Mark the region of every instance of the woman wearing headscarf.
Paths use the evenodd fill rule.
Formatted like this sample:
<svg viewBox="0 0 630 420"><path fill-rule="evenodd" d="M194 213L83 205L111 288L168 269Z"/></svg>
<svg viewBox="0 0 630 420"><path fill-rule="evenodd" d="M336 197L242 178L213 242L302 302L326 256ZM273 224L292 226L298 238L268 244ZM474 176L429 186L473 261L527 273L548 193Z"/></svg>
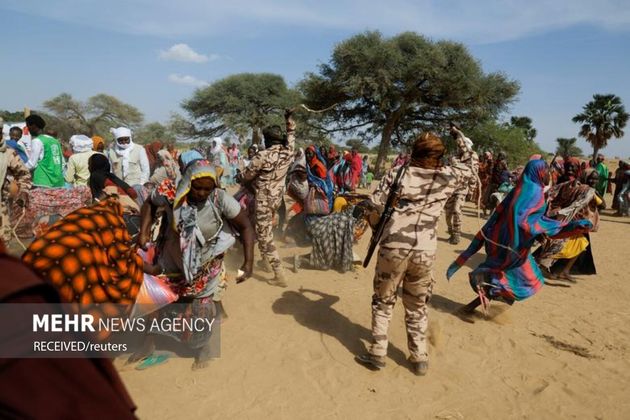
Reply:
<svg viewBox="0 0 630 420"><path fill-rule="evenodd" d="M103 153L105 149L105 145L104 140L103 138L97 135L93 136L92 137L93 147L93 151L101 153Z"/></svg>
<svg viewBox="0 0 630 420"><path fill-rule="evenodd" d="M145 149L141 146L133 143L131 130L124 127L111 129L115 141L108 150L106 154L111 164L111 171L119 178L133 187L140 188L149 180L150 172L149 161Z"/></svg>
<svg viewBox="0 0 630 420"><path fill-rule="evenodd" d="M296 217L301 218L312 243L312 251L305 255L296 255L294 259L294 273L301 268L307 268L321 270L336 269L342 272L351 271L354 258L352 248L354 237L355 218L353 216L353 206L347 206L345 210L331 214L334 200L334 188L323 161L323 157L315 146L310 146L305 150L307 175L309 190L303 214ZM320 203L316 206L309 204L309 200L316 200Z"/></svg>
<svg viewBox="0 0 630 420"><path fill-rule="evenodd" d="M592 223L591 233L597 231L599 219L597 207L603 203L594 189L598 182L598 173L592 168L588 168L579 180L568 181L554 186L548 191L547 198L549 204L548 216L563 221L587 219ZM552 278L557 278L575 282L569 273L573 272L581 274L596 274L594 262L591 249L589 232L577 234L571 237L563 239L546 240L542 247L535 253L538 262L544 274Z"/></svg>
<svg viewBox="0 0 630 420"><path fill-rule="evenodd" d="M170 179L175 182L181 177L179 167L176 161L166 149L158 150L156 166L149 180L150 183L157 186L162 183L163 180Z"/></svg>
<svg viewBox="0 0 630 420"><path fill-rule="evenodd" d="M168 206L167 227L164 238L159 242L155 264L147 267L146 273L165 276L170 287L179 297L177 304L170 305L161 310L158 316L205 318L210 322L215 318L217 311L215 304L220 302L222 294L227 286L226 272L223 261L225 252L235 243L234 228L240 236L243 246L244 260L237 283L251 276L253 261L253 229L238 202L222 189L217 188L217 176L214 166L206 160L195 160L189 163L176 189L154 190L149 201L145 202L142 211L142 231L140 243L148 242L151 223L151 206ZM174 332L167 334L180 342L184 342L197 351L193 368L203 368L210 357L209 332L188 334ZM146 357L154 350L150 339L143 351L131 357L131 362Z"/></svg>
<svg viewBox="0 0 630 420"><path fill-rule="evenodd" d="M534 160L528 162L515 187L501 203L472 241L468 248L448 267L447 280L485 245L486 260L469 274L471 287L479 296L463 308L463 312L472 312L480 304L486 307L488 300L502 300L510 305L516 300L523 300L535 294L544 284L544 278L529 250L543 234L553 239L566 237L590 230L593 224L587 220L580 220L565 222L551 219L546 216L547 205L543 191L549 180L548 166L544 160Z"/></svg>
<svg viewBox="0 0 630 420"><path fill-rule="evenodd" d="M574 157L567 157L564 161L564 170L562 175L558 179L558 183L562 183L574 181L580 178L581 169L580 160Z"/></svg>
<svg viewBox="0 0 630 420"><path fill-rule="evenodd" d="M93 150L93 142L91 138L84 135L73 135L70 139L70 145L72 148L73 154L68 158L65 176L66 182L75 186L86 186L90 175L88 164L89 158L95 153Z"/></svg>
<svg viewBox="0 0 630 420"><path fill-rule="evenodd" d="M211 147L208 154L208 160L216 167L222 168L218 171L225 175L220 176L221 179L217 180L221 185L230 182L226 175L230 168L228 158L227 152L223 145L223 140L219 137L214 137L211 143Z"/></svg>
<svg viewBox="0 0 630 420"><path fill-rule="evenodd" d="M151 143L144 146L147 156L150 170L150 174L154 174L153 173L158 165L159 161L158 153L163 149L163 143L160 141L155 141Z"/></svg>

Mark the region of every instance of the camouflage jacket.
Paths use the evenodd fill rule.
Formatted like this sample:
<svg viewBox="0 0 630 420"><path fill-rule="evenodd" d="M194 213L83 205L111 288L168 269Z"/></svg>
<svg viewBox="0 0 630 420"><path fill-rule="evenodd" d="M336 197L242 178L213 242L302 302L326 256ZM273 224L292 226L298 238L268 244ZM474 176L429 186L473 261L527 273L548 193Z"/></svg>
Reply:
<svg viewBox="0 0 630 420"><path fill-rule="evenodd" d="M474 190L477 185L477 179L479 168L479 158L476 152L472 151L465 151L459 159L459 163L468 166L470 170L470 174L467 180L459 185L454 194L460 194L464 195L468 194L469 189Z"/></svg>
<svg viewBox="0 0 630 420"><path fill-rule="evenodd" d="M4 201L8 196L11 183L15 182L19 188L19 192L27 191L31 189L32 183L31 173L17 153L13 149L7 148L5 150L0 152L4 154L2 158L7 160L6 175L0 182L1 189L0 194L0 198Z"/></svg>
<svg viewBox="0 0 630 420"><path fill-rule="evenodd" d="M435 250L437 246L437 237L436 230L439 218L448 198L454 193L457 186L469 179L471 171L469 166L456 162L453 166L443 167L436 170L410 166L401 179L401 188L398 201L391 219L385 227L380 243L380 247L394 249ZM398 168L394 168L387 173L371 196L372 203L382 212L387 199L390 187L395 178Z"/></svg>
<svg viewBox="0 0 630 420"><path fill-rule="evenodd" d="M284 193L285 185L285 179L289 168L293 162L295 143L295 123L290 117L287 121L287 146L275 145L267 149L261 151L253 158L248 166L243 170L242 175L243 183L249 183L253 188L255 192L257 202L263 202L267 201L272 204L280 199Z"/></svg>

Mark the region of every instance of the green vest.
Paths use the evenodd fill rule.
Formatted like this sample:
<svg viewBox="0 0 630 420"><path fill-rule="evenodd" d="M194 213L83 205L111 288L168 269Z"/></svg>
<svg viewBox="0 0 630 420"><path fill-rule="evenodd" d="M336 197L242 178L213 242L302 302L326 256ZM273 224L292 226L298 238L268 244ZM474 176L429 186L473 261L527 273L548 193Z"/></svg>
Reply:
<svg viewBox="0 0 630 420"><path fill-rule="evenodd" d="M32 182L34 186L57 187L63 187L65 184L63 173L63 158L61 146L58 140L53 137L46 135L40 135L36 138L42 142L43 148L43 158L38 163L33 173L33 178Z"/></svg>

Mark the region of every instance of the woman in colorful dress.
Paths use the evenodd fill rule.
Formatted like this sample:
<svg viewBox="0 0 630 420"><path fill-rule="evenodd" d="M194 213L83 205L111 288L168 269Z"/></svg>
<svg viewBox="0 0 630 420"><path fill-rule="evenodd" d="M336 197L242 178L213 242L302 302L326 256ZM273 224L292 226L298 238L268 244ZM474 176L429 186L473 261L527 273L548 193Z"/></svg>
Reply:
<svg viewBox="0 0 630 420"><path fill-rule="evenodd" d="M168 179L154 190L150 199L142 208L142 229L139 240L140 245L149 242L152 206L168 206L166 231L163 240L158 241L157 256L154 265L147 265L145 273L165 276L170 287L179 297L178 301L161 309L157 316L170 318L183 317L205 318L209 323L221 312L220 299L227 285L226 272L223 261L224 254L236 241L235 234L239 235L243 246L244 260L237 283L252 275L254 231L239 203L224 190L217 188L217 175L214 166L206 160L195 160L188 165L176 189L173 182ZM210 342L210 331L188 334L174 332L166 334L196 350L194 369L205 367L212 353ZM155 349L150 335L143 349L131 357L129 361L136 361L149 356Z"/></svg>
<svg viewBox="0 0 630 420"><path fill-rule="evenodd" d="M462 309L462 313L472 313L479 304L485 308L490 300L501 300L511 305L514 301L526 299L536 293L544 283L544 278L530 251L536 240L544 235L553 239L567 237L590 230L593 224L587 220L579 220L568 222L550 219L546 215L547 205L543 190L549 181L549 169L545 160L533 160L528 162L515 187L499 205L465 251L447 269L447 280L485 245L486 260L469 274L471 287L479 296Z"/></svg>

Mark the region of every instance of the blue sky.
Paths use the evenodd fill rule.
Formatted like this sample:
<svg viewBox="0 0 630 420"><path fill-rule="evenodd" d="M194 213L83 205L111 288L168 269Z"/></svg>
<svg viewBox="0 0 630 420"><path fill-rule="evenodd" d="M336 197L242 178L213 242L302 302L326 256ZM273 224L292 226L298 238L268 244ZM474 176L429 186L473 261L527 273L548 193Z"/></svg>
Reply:
<svg viewBox="0 0 630 420"><path fill-rule="evenodd" d="M436 39L447 38L465 43L486 71L503 71L521 83L521 93L509 114L530 116L538 130L538 141L546 150L554 150L556 137L575 137L579 128L570 120L595 93L614 93L620 96L630 110L630 2L625 0L575 1L531 0L527 3L513 0L360 1L355 0L285 1L232 0L228 2L201 0L45 0L2 0L4 31L0 48L3 58L0 109L18 110L26 106L38 109L43 101L65 91L81 100L101 92L113 95L143 110L147 121L166 121L172 111L180 112L179 103L190 96L196 87L237 72L271 72L282 74L291 85L328 58L336 43L360 31L376 28L388 36L411 29ZM629 133L624 140L612 140L604 152L612 156L630 156L630 137ZM583 150L590 149L580 140Z"/></svg>

